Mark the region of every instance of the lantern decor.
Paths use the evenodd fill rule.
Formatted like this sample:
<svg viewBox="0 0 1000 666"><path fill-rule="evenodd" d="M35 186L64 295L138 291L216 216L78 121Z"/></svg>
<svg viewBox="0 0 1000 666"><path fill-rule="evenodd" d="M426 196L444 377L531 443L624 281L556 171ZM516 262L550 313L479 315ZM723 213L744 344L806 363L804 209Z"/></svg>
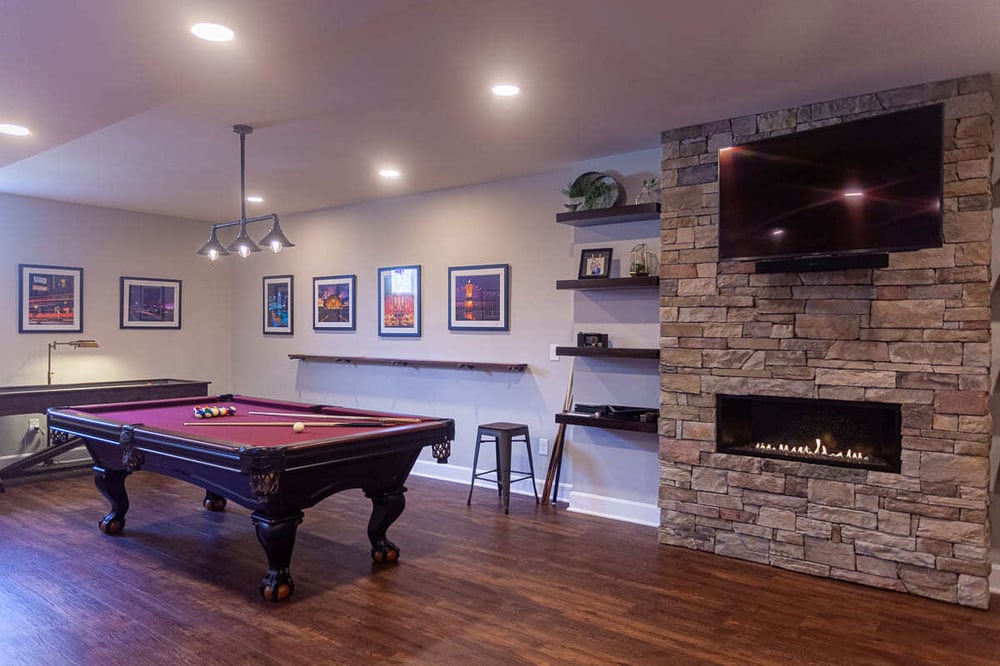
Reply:
<svg viewBox="0 0 1000 666"><path fill-rule="evenodd" d="M657 267L655 254L648 249L646 243L639 243L633 247L630 253L629 270L630 277L644 277L655 273Z"/></svg>

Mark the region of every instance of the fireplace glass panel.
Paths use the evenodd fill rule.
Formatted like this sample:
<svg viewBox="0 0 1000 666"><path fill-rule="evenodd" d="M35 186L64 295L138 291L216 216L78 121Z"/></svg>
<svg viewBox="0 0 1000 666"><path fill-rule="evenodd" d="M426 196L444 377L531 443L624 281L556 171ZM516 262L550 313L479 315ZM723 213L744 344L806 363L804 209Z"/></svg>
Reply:
<svg viewBox="0 0 1000 666"><path fill-rule="evenodd" d="M901 408L899 404L886 403L748 396L717 395L717 452L782 459L891 472L900 472L901 434Z"/></svg>

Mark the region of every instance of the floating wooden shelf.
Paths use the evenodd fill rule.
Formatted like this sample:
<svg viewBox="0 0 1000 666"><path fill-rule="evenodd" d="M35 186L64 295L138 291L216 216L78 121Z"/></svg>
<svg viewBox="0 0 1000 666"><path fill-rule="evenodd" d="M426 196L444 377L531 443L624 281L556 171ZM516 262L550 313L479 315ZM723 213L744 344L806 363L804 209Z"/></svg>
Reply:
<svg viewBox="0 0 1000 666"><path fill-rule="evenodd" d="M658 430L656 422L644 422L602 417L586 414L564 412L555 414L555 422L572 425L639 432L655 434Z"/></svg>
<svg viewBox="0 0 1000 666"><path fill-rule="evenodd" d="M613 207L608 208L559 213L555 216L557 223L578 227L582 227L649 220L659 218L661 207L659 203L648 203Z"/></svg>
<svg viewBox="0 0 1000 666"><path fill-rule="evenodd" d="M576 290L597 289L630 289L659 287L659 276L643 276L642 277L598 278L557 280L556 288L560 290L572 289Z"/></svg>
<svg viewBox="0 0 1000 666"><path fill-rule="evenodd" d="M659 349L653 348L603 348L599 347L557 346L556 351L557 356L580 356L602 358L625 359L659 359Z"/></svg>
<svg viewBox="0 0 1000 666"><path fill-rule="evenodd" d="M523 372L528 368L528 363L497 363L468 361L422 360L345 356L294 354L288 354L289 359L310 362L341 363L346 364L400 366L419 368L434 368L468 370L491 372Z"/></svg>

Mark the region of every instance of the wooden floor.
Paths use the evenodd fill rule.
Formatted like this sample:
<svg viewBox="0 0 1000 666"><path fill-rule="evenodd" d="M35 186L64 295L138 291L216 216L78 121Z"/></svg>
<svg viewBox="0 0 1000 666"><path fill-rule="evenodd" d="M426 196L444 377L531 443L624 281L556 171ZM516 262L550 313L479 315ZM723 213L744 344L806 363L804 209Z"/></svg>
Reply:
<svg viewBox="0 0 1000 666"><path fill-rule="evenodd" d="M573 514L514 496L509 517L503 514L492 491L480 489L466 508L464 486L411 477L407 509L388 535L402 548L401 562L381 567L370 563L365 529L370 503L357 491L336 495L308 511L300 529L291 568L298 587L290 602L270 605L257 596L257 584L266 567L246 510L231 505L222 515L202 510L197 487L140 472L129 479L132 504L124 537L104 537L96 527L106 508L88 476L11 487L0 496L0 664L55 666L65 664L613 664L1000 664L1000 598L987 613L656 544L655 529Z"/></svg>

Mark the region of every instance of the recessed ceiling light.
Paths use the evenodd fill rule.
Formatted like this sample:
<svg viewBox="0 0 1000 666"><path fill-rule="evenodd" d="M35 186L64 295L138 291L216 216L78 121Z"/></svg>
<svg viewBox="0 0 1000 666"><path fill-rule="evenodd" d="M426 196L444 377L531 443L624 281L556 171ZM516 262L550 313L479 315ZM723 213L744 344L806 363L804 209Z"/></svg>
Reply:
<svg viewBox="0 0 1000 666"><path fill-rule="evenodd" d="M391 168L382 168L384 169L379 169L378 174L381 177L385 179L397 179L401 176L401 172L397 169Z"/></svg>
<svg viewBox="0 0 1000 666"><path fill-rule="evenodd" d="M5 123L0 123L0 133L16 136L26 136L31 133L29 129L21 125Z"/></svg>
<svg viewBox="0 0 1000 666"><path fill-rule="evenodd" d="M234 31L223 25L211 23L199 23L191 27L191 31L195 36L207 41L218 42L227 42L233 40L235 36Z"/></svg>
<svg viewBox="0 0 1000 666"><path fill-rule="evenodd" d="M261 203L264 201L263 197L254 195L246 196L246 201L250 203Z"/></svg>
<svg viewBox="0 0 1000 666"><path fill-rule="evenodd" d="M497 96L504 97L516 96L520 91L519 86L512 84L497 84L492 87L493 94Z"/></svg>

